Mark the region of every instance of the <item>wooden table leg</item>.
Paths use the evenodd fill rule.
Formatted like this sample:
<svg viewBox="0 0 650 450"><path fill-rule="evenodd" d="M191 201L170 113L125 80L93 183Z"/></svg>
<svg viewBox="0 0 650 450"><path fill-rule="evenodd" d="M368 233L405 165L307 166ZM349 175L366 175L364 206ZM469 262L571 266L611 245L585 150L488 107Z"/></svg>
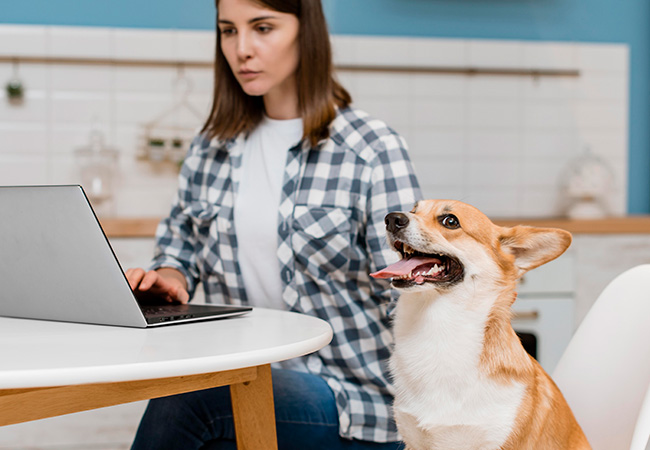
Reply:
<svg viewBox="0 0 650 450"><path fill-rule="evenodd" d="M277 442L271 372L270 365L257 366L258 375L255 380L230 385L237 446L238 450L277 450Z"/></svg>

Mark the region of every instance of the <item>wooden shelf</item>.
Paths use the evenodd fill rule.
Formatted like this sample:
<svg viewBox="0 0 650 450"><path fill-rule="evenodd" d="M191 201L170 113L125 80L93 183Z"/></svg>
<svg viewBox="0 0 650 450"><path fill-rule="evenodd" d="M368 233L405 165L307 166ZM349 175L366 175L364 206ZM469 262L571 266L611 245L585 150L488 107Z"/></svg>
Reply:
<svg viewBox="0 0 650 450"><path fill-rule="evenodd" d="M511 219L493 219L497 225L504 226L527 225L541 227L561 228L575 234L650 234L650 215L637 216L613 217L603 219L587 220L575 220L563 218L533 218ZM144 218L102 218L100 221L107 235L116 238L146 238L154 236L160 218L148 217Z"/></svg>

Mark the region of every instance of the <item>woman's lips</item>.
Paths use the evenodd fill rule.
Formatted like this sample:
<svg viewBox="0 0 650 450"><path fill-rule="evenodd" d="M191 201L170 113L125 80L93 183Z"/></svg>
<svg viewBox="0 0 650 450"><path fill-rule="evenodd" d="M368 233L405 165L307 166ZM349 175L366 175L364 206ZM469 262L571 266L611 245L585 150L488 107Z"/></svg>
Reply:
<svg viewBox="0 0 650 450"><path fill-rule="evenodd" d="M240 78L245 79L251 79L256 77L261 72L254 71L240 70L239 73Z"/></svg>

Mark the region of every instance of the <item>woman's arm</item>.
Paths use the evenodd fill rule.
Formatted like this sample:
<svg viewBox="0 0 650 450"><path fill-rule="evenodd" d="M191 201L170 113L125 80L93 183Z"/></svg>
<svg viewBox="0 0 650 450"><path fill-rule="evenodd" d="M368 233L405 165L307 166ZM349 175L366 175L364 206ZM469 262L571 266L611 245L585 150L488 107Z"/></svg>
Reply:
<svg viewBox="0 0 650 450"><path fill-rule="evenodd" d="M200 136L196 137L190 147L178 177L178 189L170 211L169 215L161 221L156 232L156 245L153 263L150 269L158 271L169 269L176 271L174 277L182 277L182 287L192 298L199 276L196 259L197 239L191 219L188 214L191 209L191 202L192 180L196 170L191 168L189 162L196 164L197 154L197 146L200 146Z"/></svg>
<svg viewBox="0 0 650 450"><path fill-rule="evenodd" d="M407 144L401 136L394 133L381 137L379 149L372 172L366 207L367 222L366 231L366 243L370 259L369 263L370 273L382 269L391 263L396 262L398 258L396 253L386 245L386 236L384 218L389 212L411 210L416 202L422 199L420 188L407 151ZM390 301L392 293L388 280L371 279L376 294Z"/></svg>

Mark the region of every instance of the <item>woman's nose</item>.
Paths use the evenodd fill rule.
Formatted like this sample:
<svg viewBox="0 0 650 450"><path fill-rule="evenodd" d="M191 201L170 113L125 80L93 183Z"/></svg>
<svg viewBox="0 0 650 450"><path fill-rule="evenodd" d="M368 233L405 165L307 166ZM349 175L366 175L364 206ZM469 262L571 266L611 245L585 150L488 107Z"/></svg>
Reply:
<svg viewBox="0 0 650 450"><path fill-rule="evenodd" d="M252 47L250 37L243 33L238 34L237 50L237 54L240 59L249 59L252 55Z"/></svg>

